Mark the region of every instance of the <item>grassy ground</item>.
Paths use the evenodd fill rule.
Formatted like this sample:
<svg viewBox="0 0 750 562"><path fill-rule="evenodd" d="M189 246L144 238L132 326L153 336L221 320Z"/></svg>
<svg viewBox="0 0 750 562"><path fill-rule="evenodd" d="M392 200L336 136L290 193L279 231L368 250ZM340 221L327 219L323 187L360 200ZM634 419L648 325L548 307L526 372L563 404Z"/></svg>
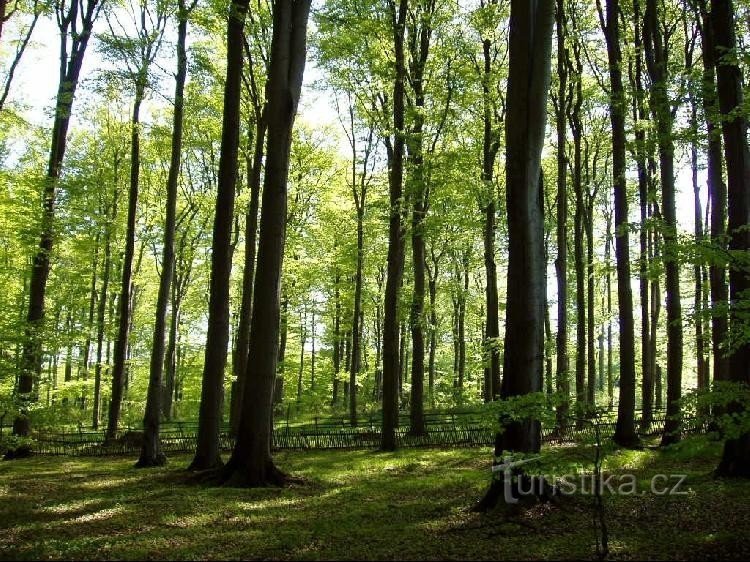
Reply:
<svg viewBox="0 0 750 562"><path fill-rule="evenodd" d="M305 478L306 482L283 489L238 490L194 485L184 471L189 457L174 457L165 469L134 470L132 459L37 458L0 463L0 559L230 559L234 558L311 559L571 559L595 558L592 497L581 495L566 497L556 506L538 505L511 512L503 507L483 516L466 511L481 495L489 482L491 450L411 450L391 454L368 452L318 452L278 454L277 463L286 471ZM650 493L604 498L612 559L746 559L750 554L750 483L714 480L710 475L721 449L698 438L666 451L608 452L605 470L613 474L632 472L639 477L641 490L650 489L649 477L656 473L688 475L682 496L657 496ZM591 449L550 448L544 451L545 470L560 474L575 469L590 471Z"/></svg>

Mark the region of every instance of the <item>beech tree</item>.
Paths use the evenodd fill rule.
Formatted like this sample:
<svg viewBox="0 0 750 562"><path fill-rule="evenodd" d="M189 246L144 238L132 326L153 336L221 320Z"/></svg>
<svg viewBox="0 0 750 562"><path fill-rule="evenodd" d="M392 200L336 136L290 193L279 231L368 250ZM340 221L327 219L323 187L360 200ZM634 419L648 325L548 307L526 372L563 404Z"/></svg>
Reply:
<svg viewBox="0 0 750 562"><path fill-rule="evenodd" d="M237 440L231 457L223 473L222 480L231 485L258 486L283 483L286 477L274 464L271 456L272 402L279 342L280 300L280 285L285 239L285 226L287 214L287 184L293 127L299 102L307 52L306 34L311 0L283 0L273 3L273 33L269 60L267 117L268 129L267 155L261 209L258 258L254 289L250 337L250 356L253 360L248 363L248 371Z"/></svg>

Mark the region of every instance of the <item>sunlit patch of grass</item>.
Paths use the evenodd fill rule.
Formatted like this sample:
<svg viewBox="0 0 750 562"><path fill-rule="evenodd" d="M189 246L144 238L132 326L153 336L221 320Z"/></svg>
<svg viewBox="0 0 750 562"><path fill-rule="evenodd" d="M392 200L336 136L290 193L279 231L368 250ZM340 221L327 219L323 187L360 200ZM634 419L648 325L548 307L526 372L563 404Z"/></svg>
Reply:
<svg viewBox="0 0 750 562"><path fill-rule="evenodd" d="M102 509L101 510L86 514L68 520L64 523L83 523L93 521L99 521L112 518L116 515L121 513L124 511L124 507L119 505L114 506L114 507Z"/></svg>
<svg viewBox="0 0 750 562"><path fill-rule="evenodd" d="M138 480L137 477L121 478L107 478L109 479L102 478L94 480L77 483L77 486L81 488L90 490L111 489L119 486L128 484Z"/></svg>
<svg viewBox="0 0 750 562"><path fill-rule="evenodd" d="M33 458L0 465L0 559L232 559L484 559L593 558L595 538L591 527L593 499L589 497L564 498L560 506L533 506L511 515L502 509L484 515L468 511L490 483L491 448L480 449L410 449L387 454L370 451L321 451L280 453L274 458L283 471L304 478L304 483L281 489L242 490L191 484L184 470L190 460L188 456L173 457L167 467L153 470L134 470L132 459L87 459ZM608 451L608 470L614 473L632 470L645 480L657 472L689 474L689 495L672 498L647 495L627 497L607 496L605 503L610 534L610 549L614 558L709 558L714 552L739 559L749 548L737 538L750 534L750 484L707 477L721 449L696 443L672 450L626 452ZM591 471L592 448L545 447L540 469Z"/></svg>
<svg viewBox="0 0 750 562"><path fill-rule="evenodd" d="M96 498L89 499L85 499L38 508L40 511L55 514L66 514L72 512L79 511L93 504L97 504L102 501Z"/></svg>

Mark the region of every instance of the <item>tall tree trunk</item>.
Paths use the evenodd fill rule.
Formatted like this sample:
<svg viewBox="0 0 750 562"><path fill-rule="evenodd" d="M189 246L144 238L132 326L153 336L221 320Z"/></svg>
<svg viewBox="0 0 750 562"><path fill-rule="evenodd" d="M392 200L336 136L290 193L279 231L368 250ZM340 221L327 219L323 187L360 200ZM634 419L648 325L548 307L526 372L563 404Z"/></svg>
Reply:
<svg viewBox="0 0 750 562"><path fill-rule="evenodd" d="M714 31L706 0L697 0L698 8L696 20L702 44L703 77L702 84L702 102L707 132L707 178L710 206L710 233L711 243L714 248L726 249L727 195L727 187L723 175L723 150L720 125L716 123L718 107L716 84L716 59L723 54L715 52ZM719 259L711 262L709 274L712 311L711 316L711 331L713 363L713 379L719 381L729 380L729 365L724 348L728 333L728 317L724 311L728 298L728 289L726 279L726 266Z"/></svg>
<svg viewBox="0 0 750 562"><path fill-rule="evenodd" d="M178 6L177 69L175 80L175 96L170 163L167 182L167 195L162 260L162 269L157 298L156 311L150 365L150 371L144 420L144 435L140 457L135 466L141 467L160 466L166 462L166 457L161 449L160 434L160 420L162 409L164 356L165 356L165 334L167 326L167 312L174 275L175 259L175 239L178 181L180 173L184 107L184 88L187 75L187 59L186 46L188 10L184 0L179 0Z"/></svg>
<svg viewBox="0 0 750 562"><path fill-rule="evenodd" d="M424 161L424 150L425 68L428 59L433 22L434 2L417 2L413 23L409 29L410 70L409 74L410 82L414 95L414 111L413 124L407 144L408 153L411 164L408 185L408 190L412 200L412 218L411 231L413 276L413 289L410 321L412 345L412 368L410 418L410 432L414 435L425 434L423 405L424 395L424 354L425 350L424 333L425 318L424 313L426 257L424 223L428 210L429 189L426 184L427 180Z"/></svg>
<svg viewBox="0 0 750 562"><path fill-rule="evenodd" d="M70 3L67 9L61 6L58 10L58 19L61 36L60 52L64 55L60 60L59 79L53 123L48 167L44 183L42 214L39 245L33 260L29 290L29 303L27 311L17 389L17 395L20 403L19 412L13 422L13 434L24 437L29 435L30 429L29 407L35 378L41 373L42 359L41 332L44 320L46 287L50 269L50 257L53 245L56 191L67 145L67 135L73 103L86 50L94 22L99 10L98 0L87 0L85 4L77 2ZM14 456L26 456L29 452L28 448L22 447L14 452Z"/></svg>
<svg viewBox="0 0 750 562"><path fill-rule="evenodd" d="M658 349L658 326L661 308L661 290L659 277L653 277L651 284L651 317L650 322L651 326L650 343L650 350L651 354L650 365L650 369L654 376L654 405L657 410L661 410L663 405L662 396L662 373L657 361ZM651 234L652 257L651 260L657 263L661 258L661 246L658 233L654 229Z"/></svg>
<svg viewBox="0 0 750 562"><path fill-rule="evenodd" d="M544 142L547 113L546 109L551 67L551 46L555 0L511 0L508 90L507 94L506 167L509 255L505 350L513 350L504 354L502 398L542 391L544 335L544 304L546 296L544 246L544 225L541 177L541 154ZM532 418L510 424L502 438L505 449L520 452L537 452L541 444L540 422Z"/></svg>
<svg viewBox="0 0 750 562"><path fill-rule="evenodd" d="M118 317L118 330L115 342L112 376L112 386L106 436L109 441L116 437L125 381L125 368L131 317L133 260L135 251L135 240L136 218L139 190L140 158L140 109L145 93L146 81L145 70L141 70L137 76L131 121L131 145L130 178L125 248L121 280ZM165 263L162 268L171 267Z"/></svg>
<svg viewBox="0 0 750 562"><path fill-rule="evenodd" d="M709 375L707 359L705 353L705 338L703 330L704 325L703 316L703 267L698 261L694 266L694 319L696 343L696 364L697 384L698 390L707 390L709 381ZM691 92L689 98L691 106L690 126L692 133L690 152L691 166L691 175L694 199L694 232L696 245L702 245L704 236L702 206L700 196L700 185L698 179L698 147L697 136L698 132L697 113L697 101Z"/></svg>
<svg viewBox="0 0 750 562"><path fill-rule="evenodd" d="M80 367L80 371L85 381L87 379L90 360L91 343L95 309L96 309L97 294L96 289L99 264L100 239L101 233L97 231L95 241L94 256L92 260L92 273L90 290L89 295L89 302L86 328L87 326L86 338L83 346L82 361Z"/></svg>
<svg viewBox="0 0 750 562"><path fill-rule="evenodd" d="M680 439L680 405L682 374L683 335L676 233L677 226L675 197L673 121L668 93L668 83L666 49L661 31L662 22L659 17L656 0L647 0L644 28L644 40L647 56L647 66L651 79L650 101L653 115L656 121L662 194L662 209L664 225L664 258L666 273L667 353L667 416L662 444L667 445Z"/></svg>
<svg viewBox="0 0 750 562"><path fill-rule="evenodd" d="M551 48L555 6L555 0L512 0L510 21L509 72L507 91L506 165L509 254L504 365L501 395L504 399L543 391L544 303L546 298L542 191L541 156L544 142L547 113L546 109L551 67ZM499 457L505 450L523 453L538 452L541 445L541 429L539 420L532 415L525 419L511 421L495 439L495 456ZM494 478L491 486L474 510L488 510L496 504L504 488L503 480Z"/></svg>
<svg viewBox="0 0 750 562"><path fill-rule="evenodd" d="M364 214L366 199L366 190L363 182L356 204L357 208L357 249L354 300L351 352L352 356L349 374L349 413L350 423L353 428L357 425L357 380L361 367L361 353L362 325L361 321L363 273L362 274L364 255Z"/></svg>
<svg viewBox="0 0 750 562"><path fill-rule="evenodd" d="M190 471L216 468L222 464L219 447L220 420L229 333L229 289L232 264L232 246L231 242L238 166L241 84L243 61L243 29L248 7L248 0L233 0L230 9L227 27L227 63L218 182L213 230L208 325L200 407L196 454L189 467ZM277 341L273 341L274 363Z"/></svg>
<svg viewBox="0 0 750 562"><path fill-rule="evenodd" d="M557 426L564 427L567 423L570 387L569 376L569 358L567 346L568 334L568 292L567 273L568 269L567 254L568 207L567 184L567 123L566 118L568 94L568 82L566 44L567 28L567 18L565 10L565 0L557 0L556 18L558 70L558 88L556 114L557 140L557 257L555 264L557 279L557 299L556 370L556 391L563 396L557 410Z"/></svg>
<svg viewBox="0 0 750 562"><path fill-rule="evenodd" d="M236 344L234 351L233 368L235 381L233 385L230 406L230 425L232 433L236 434L238 426L243 393L245 388L249 349L250 325L252 310L253 286L255 271L259 201L260 197L266 128L263 109L256 108L253 156L247 158L246 162L250 192L250 199L246 215L244 265L242 287L242 298ZM249 134L249 145L253 135Z"/></svg>
<svg viewBox="0 0 750 562"><path fill-rule="evenodd" d="M747 140L747 121L743 113L737 110L743 106L742 71L735 59L736 41L733 2L729 0L711 0L711 18L713 27L717 60L717 77L719 106L721 111L728 184L728 230L730 251L740 253L750 251L750 155ZM750 277L745 266L741 263L731 263L729 276L730 320L730 334L739 339L739 344L733 349L729 359L729 380L736 383L750 384L748 365L750 361L750 341L741 335L746 331L747 300L750 287ZM716 470L718 475L750 478L750 432L746 432L740 436L726 441L721 462ZM739 405L732 405L731 411L739 410Z"/></svg>
<svg viewBox="0 0 750 562"><path fill-rule="evenodd" d="M571 66L575 65L575 95L570 114L570 122L573 138L573 179L575 195L574 228L574 258L576 285L576 348L575 371L576 417L582 418L587 410L586 386L586 288L584 247L585 225L585 214L583 192L582 138L584 133L581 115L581 110L583 102L581 48L580 43L576 42L573 49L575 61L570 62Z"/></svg>
<svg viewBox="0 0 750 562"><path fill-rule="evenodd" d="M172 283L172 295L168 339L165 356L165 383L163 391L162 406L162 415L167 421L172 419L173 401L176 389L176 348L178 333L180 305L180 299L177 293L176 286L176 281Z"/></svg>
<svg viewBox="0 0 750 562"><path fill-rule="evenodd" d="M393 107L394 137L390 151L389 190L390 206L386 288L384 304L383 365L383 423L381 435L381 449L388 451L396 449L396 439L395 430L398 424L398 381L400 369L399 360L398 305L399 289L403 275L404 257L401 199L403 190L404 156L404 136L405 60L404 45L405 23L408 7L408 0L393 0L388 0L395 54L395 71L393 95Z"/></svg>
<svg viewBox="0 0 750 562"><path fill-rule="evenodd" d="M119 198L118 179L118 172L119 160L115 159L115 187L111 205L111 210L105 231L104 254L104 268L102 274L102 284L100 289L96 324L97 328L96 357L94 380L94 390L92 420L92 428L98 429L100 414L100 397L102 370L102 351L105 334L105 314L108 302L108 288L110 280L110 273L112 264L111 255L111 247L114 227L117 216L117 211ZM82 408L85 407L85 398L82 397ZM111 305L111 298L109 304Z"/></svg>
<svg viewBox="0 0 750 562"><path fill-rule="evenodd" d="M654 377L651 367L649 286L648 271L648 238L649 234L648 217L648 203L649 197L648 174L646 159L646 134L643 127L637 127L635 131L635 151L637 167L640 216L640 228L639 283L641 314L641 360L642 382L641 390L642 408L641 424L644 429L650 426L652 418ZM633 103L633 118L635 122L644 121L648 119L644 101L645 95L643 84L643 37L641 29L642 13L639 0L633 0L633 14L635 49L635 67L631 82L634 90Z"/></svg>
<svg viewBox="0 0 750 562"><path fill-rule="evenodd" d="M625 97L621 70L622 60L619 25L619 0L607 0L606 19L599 3L600 20L606 36L610 81L610 117L612 129L614 205L615 209L615 249L617 264L618 303L620 330L620 393L616 428L614 438L617 443L623 446L632 446L638 443L634 422L635 398L635 354L633 306L629 249L628 218L628 202L627 198L625 150L626 146L625 127Z"/></svg>
<svg viewBox="0 0 750 562"><path fill-rule="evenodd" d="M606 306L607 314L607 380L608 411L612 410L614 406L614 384L613 361L613 341L612 318L612 278L611 267L612 229L612 213L608 213L606 219L605 261L607 265L607 275L606 282L607 302Z"/></svg>
<svg viewBox="0 0 750 562"><path fill-rule="evenodd" d="M486 282L485 300L486 310L485 345L489 361L484 388L484 400L487 402L498 398L500 393L499 302L497 283L497 266L495 260L495 243L497 204L497 196L494 181L494 168L497 153L500 147L500 134L493 126L493 119L490 89L492 77L492 58L491 54L492 44L490 38L484 38L483 43L483 73L482 77L483 107L482 179L486 198L484 229L484 255ZM463 374L459 373L459 380L463 381Z"/></svg>
<svg viewBox="0 0 750 562"><path fill-rule="evenodd" d="M596 407L596 366L595 343L595 289L594 266L594 230L593 225L594 197L589 197L586 215L586 228L587 248L586 253L587 299L587 406L590 412L594 412Z"/></svg>
<svg viewBox="0 0 750 562"><path fill-rule="evenodd" d="M429 353L428 360L428 391L430 404L433 409L435 406L435 395L436 361L438 320L436 306L437 288L438 266L437 260L433 255L433 266L428 269L428 286L430 309Z"/></svg>
<svg viewBox="0 0 750 562"><path fill-rule="evenodd" d="M337 270L334 280L334 304L335 308L334 317L334 329L333 348L332 352L333 356L333 380L332 401L331 405L335 407L338 402L339 386L339 380L338 376L340 371L340 343L341 337L340 332L341 310L339 282L340 282L340 276Z"/></svg>
<svg viewBox="0 0 750 562"><path fill-rule="evenodd" d="M293 127L300 95L306 57L306 33L311 0L277 0L273 6L273 33L269 63L267 120L268 126L267 157L262 200L258 258L251 323L250 355L254 360L248 364L247 381L236 444L223 476L227 484L258 486L283 483L285 477L275 466L271 457L272 403L278 356L280 317L280 291L287 211L287 183Z"/></svg>

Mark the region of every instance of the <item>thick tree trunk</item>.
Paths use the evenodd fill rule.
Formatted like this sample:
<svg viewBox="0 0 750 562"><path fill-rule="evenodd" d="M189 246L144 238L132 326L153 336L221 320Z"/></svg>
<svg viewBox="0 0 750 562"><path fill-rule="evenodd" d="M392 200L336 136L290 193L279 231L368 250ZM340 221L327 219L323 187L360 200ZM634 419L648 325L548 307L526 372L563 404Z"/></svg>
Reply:
<svg viewBox="0 0 750 562"><path fill-rule="evenodd" d="M551 46L555 2L551 0L512 0L511 5L508 90L507 94L506 169L509 251L507 310L502 394L504 398L542 391L543 370L545 281L544 234L541 176L541 154L545 137L547 96L550 82ZM528 419L509 424L503 437L505 448L519 452L536 452L542 443L539 420Z"/></svg>
<svg viewBox="0 0 750 562"><path fill-rule="evenodd" d="M259 486L282 483L285 477L275 466L271 457L272 405L278 355L280 319L280 294L287 211L287 183L293 127L300 96L306 56L306 33L311 0L277 0L273 6L273 33L269 63L267 120L268 124L267 155L262 199L258 257L251 324L250 355L254 360L248 364L247 381L236 444L223 476L224 481L229 485Z"/></svg>
<svg viewBox="0 0 750 562"><path fill-rule="evenodd" d="M162 408L162 414L165 420L171 420L173 413L173 402L176 389L176 349L178 333L180 305L180 299L177 293L176 286L177 282L173 282L172 287L171 307L168 340L165 355L165 384L163 389Z"/></svg>
<svg viewBox="0 0 750 562"><path fill-rule="evenodd" d="M234 381L230 405L230 426L232 433L236 435L239 421L243 393L245 387L249 348L250 328L255 270L259 203L262 177L262 168L266 130L265 120L262 109L256 108L253 156L246 161L250 199L246 215L244 263L242 287L242 297L239 322L233 360ZM249 134L248 143L253 136Z"/></svg>
<svg viewBox="0 0 750 562"><path fill-rule="evenodd" d="M501 397L505 399L542 391L544 363L544 305L546 296L542 191L541 156L545 135L547 98L550 80L552 35L555 7L555 0L511 0L509 56L509 76L507 90L506 165L509 254L504 364ZM532 415L525 419L512 421L506 425L504 433L496 433L495 456L499 457L506 451L521 453L538 452L541 446L541 423ZM502 494L506 482L494 478L489 489L474 509L484 511L493 507Z"/></svg>
<svg viewBox="0 0 750 562"><path fill-rule="evenodd" d="M30 431L29 407L35 378L40 375L42 364L42 350L41 333L45 312L45 296L50 267L50 257L53 245L56 189L60 177L67 144L67 135L73 103L84 58L94 21L98 12L98 0L87 0L85 6L78 2L71 3L65 14L59 14L61 38L61 51L65 56L60 62L59 80L56 101L56 109L53 122L49 160L43 191L43 204L39 246L33 259L29 291L29 298L18 379L17 394L20 403L19 412L13 423L13 434L22 437L28 436ZM23 456L29 453L27 449L15 451L15 456ZM76 32L69 37L71 24L77 25ZM79 8L85 8L79 15Z"/></svg>
<svg viewBox="0 0 750 562"><path fill-rule="evenodd" d="M711 18L713 27L717 60L717 77L719 104L721 111L728 184L728 220L729 250L738 253L750 251L750 157L747 140L747 121L743 113L736 109L743 107L742 71L734 57L737 46L735 31L733 2L729 0L711 0ZM750 275L742 262L730 264L729 278L730 282L730 334L738 339L746 331L747 293L750 288ZM739 438L726 440L721 462L716 470L718 475L750 478L750 433L744 433ZM729 380L736 383L749 384L750 380L748 368L750 361L750 342L745 336L729 356ZM739 409L739 405L731 405L730 411Z"/></svg>
<svg viewBox="0 0 750 562"><path fill-rule="evenodd" d="M227 63L218 182L213 230L208 327L203 375L196 454L188 469L201 470L216 468L222 464L219 447L220 420L229 333L229 289L232 264L232 247L231 240L234 211L239 142L241 83L243 60L243 31L245 18L248 10L248 0L232 0L227 27ZM274 363L277 344L274 340Z"/></svg>
<svg viewBox="0 0 750 562"><path fill-rule="evenodd" d="M405 60L404 45L405 23L409 0L394 0L389 0L388 4L390 13L395 55L395 71L393 95L393 118L395 131L389 158L389 185L390 207L386 287L384 303L383 354L383 423L381 437L381 449L388 451L396 449L396 439L395 430L398 425L398 385L400 369L399 358L399 330L398 311L399 289L402 280L404 261L403 235L401 202L403 189L404 157L404 136Z"/></svg>
<svg viewBox="0 0 750 562"><path fill-rule="evenodd" d="M175 257L175 239L178 181L180 172L184 106L184 88L187 75L187 60L186 45L188 12L185 5L185 0L179 0L178 8L177 69L175 81L175 96L170 163L167 181L167 193L161 276L158 290L152 348L150 362L150 371L144 420L144 435L140 457L135 466L141 467L160 466L166 462L166 457L161 449L160 434L160 424L162 409L164 359L165 355L165 339L167 324L167 311L174 277Z"/></svg>

